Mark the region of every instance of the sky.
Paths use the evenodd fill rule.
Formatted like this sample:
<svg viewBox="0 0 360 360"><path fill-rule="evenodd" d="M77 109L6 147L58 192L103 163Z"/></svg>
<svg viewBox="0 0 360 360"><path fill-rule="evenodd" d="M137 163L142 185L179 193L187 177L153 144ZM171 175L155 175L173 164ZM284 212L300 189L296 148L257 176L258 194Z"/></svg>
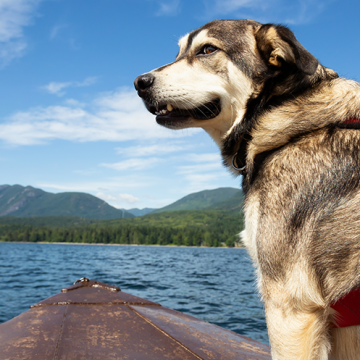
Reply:
<svg viewBox="0 0 360 360"><path fill-rule="evenodd" d="M146 111L133 86L134 79L141 74L173 61L178 51L177 43L180 37L214 19L236 19L251 18L263 23L278 23L289 26L300 42L326 66L335 70L344 77L360 80L360 45L358 19L360 11L360 1L346 0L115 0L0 0L0 184L32 186L54 193L72 191L88 192L119 208L158 208L167 205L192 192L223 187L240 187L240 178L235 178L222 166L218 148L202 129L191 129L176 131L163 128L156 124L155 117Z"/></svg>

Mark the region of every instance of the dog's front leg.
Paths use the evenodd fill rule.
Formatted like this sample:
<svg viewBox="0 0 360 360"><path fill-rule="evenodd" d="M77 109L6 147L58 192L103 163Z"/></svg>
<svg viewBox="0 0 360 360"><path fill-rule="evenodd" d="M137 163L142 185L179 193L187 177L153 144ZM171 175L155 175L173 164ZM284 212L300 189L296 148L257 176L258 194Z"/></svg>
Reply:
<svg viewBox="0 0 360 360"><path fill-rule="evenodd" d="M360 357L360 326L351 326L351 327L331 329L332 345L331 354L328 360L358 360Z"/></svg>
<svg viewBox="0 0 360 360"><path fill-rule="evenodd" d="M280 299L266 299L265 306L267 322L272 351L272 360L327 360L331 348L330 341L328 319L328 311L319 307L315 307L310 311L305 312Z"/></svg>

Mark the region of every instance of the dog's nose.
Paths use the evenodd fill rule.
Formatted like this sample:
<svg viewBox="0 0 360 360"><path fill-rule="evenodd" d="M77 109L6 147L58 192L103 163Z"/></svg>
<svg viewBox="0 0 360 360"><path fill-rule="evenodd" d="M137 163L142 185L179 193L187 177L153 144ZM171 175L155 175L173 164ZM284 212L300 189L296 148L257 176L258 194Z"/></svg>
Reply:
<svg viewBox="0 0 360 360"><path fill-rule="evenodd" d="M143 91L148 89L153 83L155 79L154 75L147 73L149 74L144 74L137 77L134 82L135 88L138 91Z"/></svg>

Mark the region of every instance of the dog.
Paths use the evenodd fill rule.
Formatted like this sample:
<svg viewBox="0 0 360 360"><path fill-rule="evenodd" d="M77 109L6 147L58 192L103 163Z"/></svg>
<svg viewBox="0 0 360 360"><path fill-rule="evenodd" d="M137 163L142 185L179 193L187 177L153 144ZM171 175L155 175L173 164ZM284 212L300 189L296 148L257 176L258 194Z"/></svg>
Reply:
<svg viewBox="0 0 360 360"><path fill-rule="evenodd" d="M341 316L335 305L349 294L356 294L360 285L360 129L360 86L357 82L340 78L336 72L324 66L298 42L295 36L287 27L271 24L264 25L252 20L215 20L181 38L179 42L180 49L175 61L138 77L135 81L135 88L149 111L156 116L157 123L171 129L202 127L220 147L224 165L235 175L242 175L242 187L246 195L244 204L245 228L241 236L256 267L258 287L264 303L273 360L291 360L360 359L360 326L338 327Z"/></svg>

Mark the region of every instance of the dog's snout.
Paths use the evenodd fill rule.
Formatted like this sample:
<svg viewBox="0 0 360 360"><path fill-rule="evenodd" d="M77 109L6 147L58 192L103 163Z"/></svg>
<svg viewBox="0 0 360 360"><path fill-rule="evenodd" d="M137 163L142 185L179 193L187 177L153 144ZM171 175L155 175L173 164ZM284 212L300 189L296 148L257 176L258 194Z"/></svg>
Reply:
<svg viewBox="0 0 360 360"><path fill-rule="evenodd" d="M137 78L136 78L134 83L136 91L144 91L151 87L155 79L154 75L153 75L149 73L138 76Z"/></svg>

